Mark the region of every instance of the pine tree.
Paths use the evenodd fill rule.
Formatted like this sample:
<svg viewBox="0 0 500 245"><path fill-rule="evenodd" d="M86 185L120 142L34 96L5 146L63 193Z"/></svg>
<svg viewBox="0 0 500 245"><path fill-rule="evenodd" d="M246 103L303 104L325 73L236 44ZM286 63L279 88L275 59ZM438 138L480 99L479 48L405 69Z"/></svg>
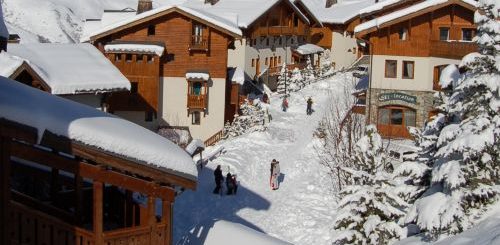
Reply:
<svg viewBox="0 0 500 245"><path fill-rule="evenodd" d="M289 82L291 91L297 91L305 86L305 81L299 69L297 68L295 68L292 72Z"/></svg>
<svg viewBox="0 0 500 245"><path fill-rule="evenodd" d="M386 159L382 145L382 140L374 125L368 125L365 134L356 144L351 162L350 167L345 167L341 170L348 173L347 181L348 185L340 192L341 198L338 215L335 222L335 229L340 230L335 239L335 244L385 244L405 236L401 227L393 221L405 215L402 211L406 204L394 191L394 187L391 181L390 164Z"/></svg>
<svg viewBox="0 0 500 245"><path fill-rule="evenodd" d="M476 41L479 47L479 53L467 55L462 61L467 71L460 79L449 100L449 113L446 126L442 129L436 143L437 149L431 175L431 188L410 208L408 216L410 220L414 222L423 230L429 231L434 237L444 234L456 234L471 226L473 217L481 212L481 208L497 200L498 191L497 187L500 183L500 100L499 96L500 88L500 76L499 72L500 62L499 52L500 46L500 24L498 20L498 6L495 8L495 1L487 0L481 0L479 10L475 15L475 20L478 26Z"/></svg>
<svg viewBox="0 0 500 245"><path fill-rule="evenodd" d="M309 56L307 57L306 66L303 72L303 76L308 83L309 81L309 83L315 79L315 75L314 74L315 72L313 66L312 66L310 57Z"/></svg>
<svg viewBox="0 0 500 245"><path fill-rule="evenodd" d="M230 138L245 134L246 133L257 131L263 131L267 129L263 124L264 120L265 112L257 99L255 103L251 103L246 99L245 102L240 107L241 111L241 115L236 115L232 123L224 127L224 138Z"/></svg>
<svg viewBox="0 0 500 245"><path fill-rule="evenodd" d="M287 86L289 82L288 73L288 69L285 63L284 62L281 68L280 73L278 77L277 88L277 92L280 94L288 94L288 90Z"/></svg>

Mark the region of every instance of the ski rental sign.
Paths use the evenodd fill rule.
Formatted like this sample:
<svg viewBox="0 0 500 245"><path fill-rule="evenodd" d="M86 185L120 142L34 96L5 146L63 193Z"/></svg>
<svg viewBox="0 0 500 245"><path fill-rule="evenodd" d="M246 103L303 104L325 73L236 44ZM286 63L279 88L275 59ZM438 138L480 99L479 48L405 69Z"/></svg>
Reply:
<svg viewBox="0 0 500 245"><path fill-rule="evenodd" d="M407 103L414 104L416 104L417 100L417 97L415 96L410 95L402 93L394 92L396 93L384 93L379 95L378 100L381 102L398 100L403 101Z"/></svg>

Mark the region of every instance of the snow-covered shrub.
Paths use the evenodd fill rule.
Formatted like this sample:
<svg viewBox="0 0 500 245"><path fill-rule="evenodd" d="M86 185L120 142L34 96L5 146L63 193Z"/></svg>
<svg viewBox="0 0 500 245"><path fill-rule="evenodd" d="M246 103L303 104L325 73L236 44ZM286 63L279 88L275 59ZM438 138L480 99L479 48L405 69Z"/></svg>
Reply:
<svg viewBox="0 0 500 245"><path fill-rule="evenodd" d="M389 172L390 166L383 149L381 136L378 133L375 126L369 125L366 129L365 135L356 144L351 161L350 167L343 167L342 171L348 174L346 180L348 184L340 193L341 199L339 203L339 210L335 222L335 229L338 230L335 240L335 244L385 244L397 240L406 236L402 229L395 221L404 215L403 208L406 207L406 202L398 196L394 190L394 186L391 182L392 176Z"/></svg>
<svg viewBox="0 0 500 245"><path fill-rule="evenodd" d="M238 136L247 133L257 131L263 131L267 129L264 124L265 110L262 106L260 101L258 99L251 103L247 99L241 106L241 115L236 115L232 123L231 124L227 123L226 124L223 131L224 134L224 138L229 138Z"/></svg>
<svg viewBox="0 0 500 245"><path fill-rule="evenodd" d="M291 76L289 80L290 87L291 91L297 91L303 88L306 84L304 79L299 69L297 68L295 68L292 72Z"/></svg>
<svg viewBox="0 0 500 245"><path fill-rule="evenodd" d="M497 202L498 191L500 182L500 144L499 140L500 132L500 75L499 71L500 65L499 49L500 45L500 24L498 20L498 6L495 8L495 2L490 0L481 0L479 10L475 15L475 20L478 26L477 35L475 39L479 47L479 54L466 55L462 62L467 71L458 81L447 104L449 113L446 126L442 129L436 142L437 149L434 158L431 175L431 187L415 203L410 209L407 218L408 222L415 222L421 229L429 232L436 237L442 234L456 234L470 227L472 223L473 216L480 214L482 206Z"/></svg>

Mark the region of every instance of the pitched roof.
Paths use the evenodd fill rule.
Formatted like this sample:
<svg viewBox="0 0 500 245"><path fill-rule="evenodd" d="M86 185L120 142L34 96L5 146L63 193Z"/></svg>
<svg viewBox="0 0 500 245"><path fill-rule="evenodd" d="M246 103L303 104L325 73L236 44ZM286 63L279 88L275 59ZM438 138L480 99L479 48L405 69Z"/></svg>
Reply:
<svg viewBox="0 0 500 245"><path fill-rule="evenodd" d="M9 33L6 26L4 22L3 13L1 3L0 6L0 37L2 37L6 39L8 39L9 35Z"/></svg>
<svg viewBox="0 0 500 245"><path fill-rule="evenodd" d="M86 42L93 38L106 35L126 28L132 25L139 24L171 12L178 12L185 15L199 19L208 24L211 24L224 30L229 34L235 36L241 36L241 31L235 23L227 19L205 12L192 8L180 5L167 5L129 17L117 21L85 34L81 39L82 42Z"/></svg>
<svg viewBox="0 0 500 245"><path fill-rule="evenodd" d="M195 182L197 178L197 170L191 157L182 149L168 140L138 125L115 116L78 103L50 94L0 76L0 117L18 123L32 127L37 129L39 143L43 141L43 137L46 131L59 136L65 137L71 140L132 161L138 165L150 167L169 174L173 174Z"/></svg>
<svg viewBox="0 0 500 245"><path fill-rule="evenodd" d="M0 76L9 77L16 72L17 69L23 64L24 60L16 56L11 55L6 52L0 52Z"/></svg>
<svg viewBox="0 0 500 245"><path fill-rule="evenodd" d="M361 15L366 14L367 14L381 10L389 6L390 6L405 2L405 0L386 0L374 4L365 8L361 9L359 12Z"/></svg>
<svg viewBox="0 0 500 245"><path fill-rule="evenodd" d="M359 10L374 4L374 0L338 0L338 3L335 4L328 8L326 8L326 0L298 0L313 14L318 18L321 22L331 24L344 24L350 20L354 18L359 16Z"/></svg>
<svg viewBox="0 0 500 245"><path fill-rule="evenodd" d="M25 61L49 87L52 94L71 94L103 92L107 91L126 90L130 90L130 83L126 77L98 50L93 46L89 44L67 44L37 43L35 44L9 44L7 53Z"/></svg>
<svg viewBox="0 0 500 245"><path fill-rule="evenodd" d="M412 16L422 14L429 10L453 4L459 4L473 8L477 8L477 3L473 0L428 0L423 2L412 5L408 7L388 14L363 23L356 26L354 30L355 33L361 33L359 32L367 33L383 27L394 21L400 22L405 20Z"/></svg>

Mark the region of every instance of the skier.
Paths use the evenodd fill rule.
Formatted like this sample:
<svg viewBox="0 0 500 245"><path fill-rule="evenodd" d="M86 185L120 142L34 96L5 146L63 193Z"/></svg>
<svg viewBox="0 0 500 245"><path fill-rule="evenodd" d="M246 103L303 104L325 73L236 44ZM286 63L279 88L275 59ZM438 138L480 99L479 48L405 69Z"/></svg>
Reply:
<svg viewBox="0 0 500 245"><path fill-rule="evenodd" d="M227 193L225 194L229 195L232 195L233 193L234 186L232 181L232 177L231 173L228 172L226 176L226 181Z"/></svg>
<svg viewBox="0 0 500 245"><path fill-rule="evenodd" d="M285 95L282 102L282 106L281 104L283 112L287 112L286 111L288 107L288 103L287 96Z"/></svg>
<svg viewBox="0 0 500 245"><path fill-rule="evenodd" d="M313 102L311 97L309 97L307 101L307 109L306 111L307 115L311 115L312 113L312 106Z"/></svg>
<svg viewBox="0 0 500 245"><path fill-rule="evenodd" d="M270 185L272 189L272 190L276 190L280 187L279 186L278 178L280 174L280 171L279 162L275 160L277 159L273 159L271 163L271 170L270 168L271 173L270 180Z"/></svg>
<svg viewBox="0 0 500 245"><path fill-rule="evenodd" d="M223 179L223 177L221 167L219 164L215 169L214 174L215 179L216 187L213 192L215 194L217 194L221 192L221 186Z"/></svg>

